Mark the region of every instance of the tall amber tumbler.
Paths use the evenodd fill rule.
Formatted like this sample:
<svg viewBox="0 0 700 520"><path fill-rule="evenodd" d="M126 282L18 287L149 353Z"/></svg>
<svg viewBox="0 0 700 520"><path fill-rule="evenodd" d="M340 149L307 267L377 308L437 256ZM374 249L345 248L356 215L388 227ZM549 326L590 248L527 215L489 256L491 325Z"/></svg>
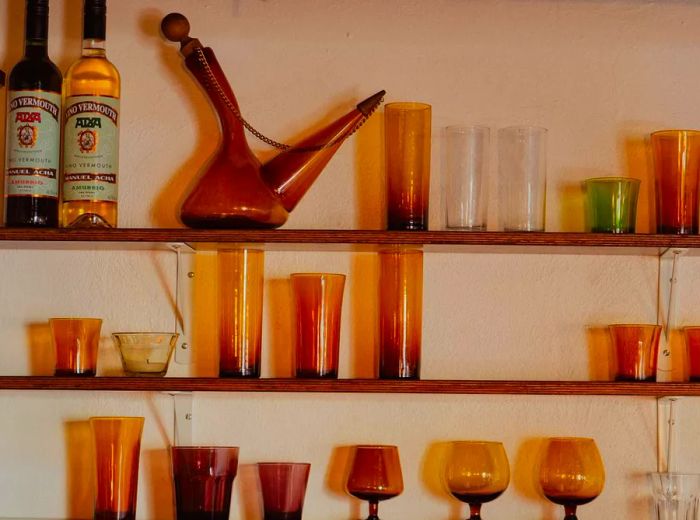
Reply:
<svg viewBox="0 0 700 520"><path fill-rule="evenodd" d="M260 376L260 365L262 334L263 288L264 280L264 254L263 250L241 249L218 252L219 272L219 334L220 356L219 373L221 377L247 377L254 378Z"/></svg>
<svg viewBox="0 0 700 520"><path fill-rule="evenodd" d="M290 275L296 316L296 376L302 378L337 378L339 353L341 314L345 275L324 273L297 273Z"/></svg>
<svg viewBox="0 0 700 520"><path fill-rule="evenodd" d="M140 447L141 436L144 422L144 417L91 417L90 423L94 438L96 463L96 491L94 520L135 520Z"/></svg>
<svg viewBox="0 0 700 520"><path fill-rule="evenodd" d="M690 130L668 130L651 133L656 184L656 198L657 232L672 234L698 234L698 180L700 168L700 131Z"/></svg>
<svg viewBox="0 0 700 520"><path fill-rule="evenodd" d="M420 374L422 323L423 251L399 249L380 252L379 316L380 334L380 356L379 377L383 379L418 379Z"/></svg>
<svg viewBox="0 0 700 520"><path fill-rule="evenodd" d="M387 224L389 230L428 230L428 220L431 146L431 106L423 103L407 102L386 104L385 109L385 130L387 193Z"/></svg>

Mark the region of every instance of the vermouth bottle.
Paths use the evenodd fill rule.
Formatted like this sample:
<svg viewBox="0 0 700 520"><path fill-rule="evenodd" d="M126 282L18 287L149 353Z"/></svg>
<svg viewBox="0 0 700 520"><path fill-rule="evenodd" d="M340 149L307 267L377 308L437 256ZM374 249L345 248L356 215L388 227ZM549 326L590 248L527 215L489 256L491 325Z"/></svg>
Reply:
<svg viewBox="0 0 700 520"><path fill-rule="evenodd" d="M5 186L5 226L15 226L58 227L58 220L61 123L61 98L62 74L48 56L49 0L27 0L25 24L25 50L23 58L15 65L9 75L6 139Z"/></svg>
<svg viewBox="0 0 700 520"><path fill-rule="evenodd" d="M106 0L85 0L82 53L81 58L71 65L66 75L64 93L64 135L62 223L64 227L117 227L118 180L119 158L120 76L115 66L107 60L105 48L106 24Z"/></svg>

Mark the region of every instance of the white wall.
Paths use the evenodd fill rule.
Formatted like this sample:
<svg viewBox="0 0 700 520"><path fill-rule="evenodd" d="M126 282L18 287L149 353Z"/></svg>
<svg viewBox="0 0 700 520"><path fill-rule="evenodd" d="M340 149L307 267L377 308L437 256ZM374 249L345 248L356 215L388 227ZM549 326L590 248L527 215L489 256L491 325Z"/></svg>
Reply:
<svg viewBox="0 0 700 520"><path fill-rule="evenodd" d="M217 123L199 89L184 70L176 47L158 36L159 19L175 9L189 16L193 34L215 50L246 116L263 132L283 140L344 112L355 102L384 87L388 100L419 100L433 104L433 179L431 229L441 229L440 129L451 123L481 123L496 128L513 124L536 124L549 128L548 230L582 230L580 180L591 176L621 174L643 179L639 231L650 229L651 174L644 139L655 128L699 126L697 48L700 43L700 5L690 1L401 0L265 0L110 0L108 21L109 54L123 75L120 226L175 226L178 202L217 143ZM403 495L381 505L382 517L417 520L466 516L439 486L441 442L452 439L500 439L505 443L514 475L510 490L484 510L487 517L550 520L564 516L536 492L533 469L540 438L553 435L595 436L606 464L607 484L601 497L581 509L581 518L650 518L649 487L644 474L656 470L656 403L649 398L577 397L263 394L195 394L194 442L241 446L241 468L231 518L256 520L259 506L251 464L263 460L303 460L313 462L304 515L309 520L359 518L367 509L341 492L347 445L374 441L400 445L406 489ZM430 253L425 262L423 377L430 378L604 379L609 376L603 327L614 322L653 322L656 317L656 258L625 255L502 255ZM172 410L169 396L136 393L1 392L0 401L0 517L91 517L90 466L84 422L90 415L145 415L141 464L138 517L156 520L173 518L166 446L172 439ZM53 315L86 314L105 318L99 371L110 374L119 367L108 333L120 329L171 328L174 255L165 252L55 251L0 251L0 323L3 334L1 374L36 373L47 370L48 340L43 322ZM273 252L268 254L263 376L288 376L289 298L285 278L294 271L335 271L349 274L343 313L341 377L372 375L376 266L371 254ZM382 120L379 113L341 150L289 220L288 228L379 228L382 224ZM215 371L215 257L204 255L197 259L195 361L190 373L211 374ZM81 0L52 0L50 53L63 70L79 54ZM6 71L22 52L22 0L6 0L0 6L0 62ZM680 470L700 472L700 452L696 442L700 421L695 398L680 402ZM683 258L679 325L699 323L700 264L696 258ZM188 367L172 366L171 374L188 374ZM491 205L491 228L497 220L497 203ZM675 359L671 378L683 372ZM271 152L251 141L265 158Z"/></svg>

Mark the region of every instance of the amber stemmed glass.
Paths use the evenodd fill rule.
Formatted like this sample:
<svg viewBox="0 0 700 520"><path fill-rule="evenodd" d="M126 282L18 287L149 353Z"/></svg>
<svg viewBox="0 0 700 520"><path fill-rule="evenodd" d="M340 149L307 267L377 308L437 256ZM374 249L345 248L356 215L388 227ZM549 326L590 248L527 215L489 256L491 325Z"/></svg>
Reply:
<svg viewBox="0 0 700 520"><path fill-rule="evenodd" d="M366 520L379 520L378 513L378 502L389 499L399 495L403 490L403 483L398 450L396 446L370 445L366 446L355 446L353 460L346 486L347 492L357 498L369 501L369 515Z"/></svg>
<svg viewBox="0 0 700 520"><path fill-rule="evenodd" d="M452 495L459 500L470 505L470 520L481 520L480 512L482 504L496 499L505 491L509 483L510 476L509 465L504 447L500 442L480 441L456 441L451 444L445 474L445 480L447 487Z"/></svg>
<svg viewBox="0 0 700 520"><path fill-rule="evenodd" d="M565 510L565 520L577 520L576 512L577 506L590 502L600 494L604 486L605 476L603 464L594 440L587 438L551 438L546 441L541 460L539 482L545 497L552 502L564 506Z"/></svg>

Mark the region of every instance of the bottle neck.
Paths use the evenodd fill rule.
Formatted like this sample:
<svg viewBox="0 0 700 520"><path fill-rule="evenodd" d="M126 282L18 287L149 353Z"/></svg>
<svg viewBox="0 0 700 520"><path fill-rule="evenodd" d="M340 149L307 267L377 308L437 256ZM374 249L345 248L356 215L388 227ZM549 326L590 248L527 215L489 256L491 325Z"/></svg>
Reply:
<svg viewBox="0 0 700 520"><path fill-rule="evenodd" d="M106 43L104 39L96 39L88 38L83 40L82 47L82 57L106 57Z"/></svg>
<svg viewBox="0 0 700 520"><path fill-rule="evenodd" d="M48 17L48 8L44 9L34 8L29 6L26 13L25 34L25 57L46 57L48 54L48 28L49 24Z"/></svg>

